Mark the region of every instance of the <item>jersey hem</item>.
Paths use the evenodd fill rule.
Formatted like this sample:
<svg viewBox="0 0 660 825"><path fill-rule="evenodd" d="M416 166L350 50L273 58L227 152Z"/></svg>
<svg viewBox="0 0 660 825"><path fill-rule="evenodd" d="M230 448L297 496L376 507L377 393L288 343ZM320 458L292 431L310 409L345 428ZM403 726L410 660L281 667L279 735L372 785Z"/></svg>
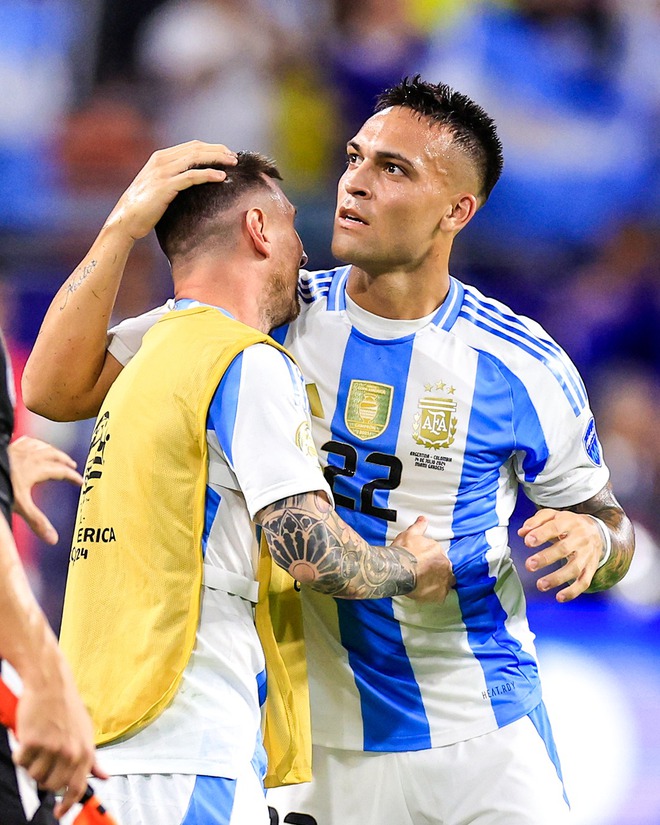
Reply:
<svg viewBox="0 0 660 825"><path fill-rule="evenodd" d="M429 735L423 736L418 735L409 737L401 736L384 743L382 747L353 747L332 741L332 735L326 738L322 732L316 731L313 737L313 745L337 750L357 752L376 753L397 753L409 751L429 750L434 748L449 746L485 735L515 722L531 713L542 702L541 689L540 685L534 689L523 703L516 705L516 710L510 716L506 716L505 721L498 722L494 717L489 720L482 720L453 734L431 732L431 742L429 746ZM338 723L337 728L342 728ZM500 711L500 717L504 716Z"/></svg>
<svg viewBox="0 0 660 825"><path fill-rule="evenodd" d="M169 759L147 760L136 758L128 758L124 760L114 758L105 760L102 748L98 748L98 755L103 768L110 776L117 776L137 774L143 775L158 774L173 774L211 776L235 779L240 775L242 769L237 768L235 764L206 759ZM244 763L250 765L250 760L246 759Z"/></svg>
<svg viewBox="0 0 660 825"><path fill-rule="evenodd" d="M251 520L262 509L282 499L294 496L323 491L332 502L332 495L328 486L320 472L318 480L323 483L317 484L310 483L301 487L299 481L283 483L263 493L250 504L249 511Z"/></svg>

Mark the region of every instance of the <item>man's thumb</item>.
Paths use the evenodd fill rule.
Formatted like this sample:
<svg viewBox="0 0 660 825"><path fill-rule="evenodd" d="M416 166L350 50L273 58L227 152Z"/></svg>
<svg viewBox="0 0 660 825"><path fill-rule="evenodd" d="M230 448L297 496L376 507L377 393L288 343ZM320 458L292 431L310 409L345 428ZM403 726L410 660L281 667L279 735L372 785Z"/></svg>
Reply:
<svg viewBox="0 0 660 825"><path fill-rule="evenodd" d="M408 531L417 535L422 535L425 533L428 526L428 521L426 517L419 515L415 521L408 529Z"/></svg>

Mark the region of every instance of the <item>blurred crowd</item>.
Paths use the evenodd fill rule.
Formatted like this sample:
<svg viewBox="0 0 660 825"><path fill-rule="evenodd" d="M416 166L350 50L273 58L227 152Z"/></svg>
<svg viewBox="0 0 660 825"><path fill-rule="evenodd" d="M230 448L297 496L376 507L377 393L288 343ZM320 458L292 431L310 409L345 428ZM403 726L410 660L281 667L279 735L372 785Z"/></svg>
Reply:
<svg viewBox="0 0 660 825"><path fill-rule="evenodd" d="M87 249L113 203L155 148L195 138L264 152L276 158L285 178L285 188L299 210L299 229L314 269L333 265L330 240L336 181L342 169L345 143L371 111L377 92L409 73L448 84L470 95L496 119L504 146L505 171L488 204L457 242L452 273L540 321L567 350L585 378L617 496L638 527L641 551L631 576L646 584L621 590L620 597L660 609L660 561L660 247L660 62L660 0L264 0L5 0L0 6L0 316L19 370L51 297ZM117 306L117 318L138 313L168 297L169 277L152 241L144 241L131 260ZM36 584L56 626L67 555L22 544ZM18 426L57 442L85 462L89 425L56 426L21 413ZM70 534L77 490L65 504L57 487L62 545Z"/></svg>

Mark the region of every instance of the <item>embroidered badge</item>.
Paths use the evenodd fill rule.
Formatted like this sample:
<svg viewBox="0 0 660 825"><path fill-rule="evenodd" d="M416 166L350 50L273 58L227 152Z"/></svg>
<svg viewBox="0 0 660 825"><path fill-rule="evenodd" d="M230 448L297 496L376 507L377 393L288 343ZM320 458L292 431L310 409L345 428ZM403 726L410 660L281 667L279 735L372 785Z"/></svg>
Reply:
<svg viewBox="0 0 660 825"><path fill-rule="evenodd" d="M600 443L596 431L594 418L592 417L588 423L583 438L583 442L587 455L594 465L598 467L602 466L602 455Z"/></svg>
<svg viewBox="0 0 660 825"><path fill-rule="evenodd" d="M433 449L439 449L449 447L454 441L458 423L456 415L457 403L452 397L443 397L455 394L455 387L446 385L443 381L432 384L426 384L425 389L428 394L420 398L418 402L418 410L413 417L413 439L422 446Z"/></svg>
<svg viewBox="0 0 660 825"><path fill-rule="evenodd" d="M393 396L393 386L368 381L352 380L350 386L344 414L346 426L351 433L362 441L370 440L379 436L385 431L389 423Z"/></svg>
<svg viewBox="0 0 660 825"><path fill-rule="evenodd" d="M308 422L303 422L298 428L295 437L296 444L298 448L304 455L318 459L318 454L313 440L310 426Z"/></svg>

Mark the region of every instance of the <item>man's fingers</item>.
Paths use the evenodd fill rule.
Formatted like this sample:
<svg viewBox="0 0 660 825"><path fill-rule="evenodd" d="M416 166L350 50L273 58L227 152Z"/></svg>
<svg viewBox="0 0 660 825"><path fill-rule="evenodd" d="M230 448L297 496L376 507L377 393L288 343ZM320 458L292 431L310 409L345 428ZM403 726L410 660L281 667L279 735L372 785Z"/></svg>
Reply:
<svg viewBox="0 0 660 825"><path fill-rule="evenodd" d="M208 162L227 163L236 163L238 153L223 144L209 143L198 140L192 140L186 142L162 149L156 151L152 157L160 156L164 159L174 161L182 157L193 157L195 162L204 163Z"/></svg>
<svg viewBox="0 0 660 825"><path fill-rule="evenodd" d="M48 783L56 762L56 755L53 753L42 748L30 747L31 746L23 747L19 745L12 755L14 763L24 768L28 773L40 786L50 790L56 791L61 786L55 786L51 787Z"/></svg>
<svg viewBox="0 0 660 825"><path fill-rule="evenodd" d="M42 477L37 481L56 480L67 480L79 486L82 485L83 479L82 475L75 469L76 466L74 462L73 466L56 461L49 464L43 468Z"/></svg>
<svg viewBox="0 0 660 825"><path fill-rule="evenodd" d="M24 501L20 513L31 529L38 537L47 543L53 545L57 543L58 539L58 534L52 524L43 512L36 506L30 497L28 501Z"/></svg>
<svg viewBox="0 0 660 825"><path fill-rule="evenodd" d="M97 764L99 763L95 761L90 769L91 775L99 779L103 780L107 780L110 776Z"/></svg>
<svg viewBox="0 0 660 825"><path fill-rule="evenodd" d="M144 237L155 225L178 193L195 185L212 182L221 182L227 178L226 171L208 168L208 164L236 165L237 154L222 144L207 144L200 141L191 141L187 143L154 152L148 161L119 200L108 219L107 224L122 224L123 230L134 240ZM192 165L203 168L192 169Z"/></svg>
<svg viewBox="0 0 660 825"><path fill-rule="evenodd" d="M561 559L567 556L565 545L561 542L560 541L529 557L525 562L525 568L531 572L538 570L555 563Z"/></svg>
<svg viewBox="0 0 660 825"><path fill-rule="evenodd" d="M75 468L77 463L66 453L50 444L39 439L30 439L31 445L30 452L34 454L40 454L40 456L51 461L60 463Z"/></svg>
<svg viewBox="0 0 660 825"><path fill-rule="evenodd" d="M225 170L220 170L208 168L202 169L188 169L178 174L174 180L178 192L182 191L195 185L212 182L221 182L225 180L227 176Z"/></svg>
<svg viewBox="0 0 660 825"><path fill-rule="evenodd" d="M407 528L405 532L409 534L419 535L423 535L428 527L428 520L423 516L418 516L414 523Z"/></svg>
<svg viewBox="0 0 660 825"><path fill-rule="evenodd" d="M69 781L62 799L55 808L54 813L55 817L59 819L63 817L83 795L87 786L87 780L86 771L80 768Z"/></svg>
<svg viewBox="0 0 660 825"><path fill-rule="evenodd" d="M573 600L579 596L587 590L588 584L577 579L576 581L559 591L556 595L556 601L562 603L568 602Z"/></svg>

